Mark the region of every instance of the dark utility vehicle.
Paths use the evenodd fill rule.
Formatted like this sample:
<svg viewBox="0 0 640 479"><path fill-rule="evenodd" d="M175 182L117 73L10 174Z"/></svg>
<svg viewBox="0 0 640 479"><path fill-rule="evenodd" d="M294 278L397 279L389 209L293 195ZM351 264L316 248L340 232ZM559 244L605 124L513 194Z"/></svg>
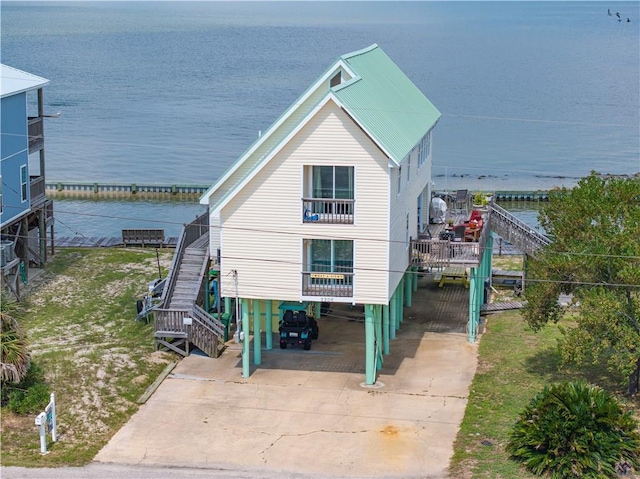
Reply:
<svg viewBox="0 0 640 479"><path fill-rule="evenodd" d="M302 345L305 350L311 350L311 339L318 339L319 329L316 320L307 316L306 311L300 311L286 310L280 323L279 331L280 335L280 349L286 349L288 344L297 345Z"/></svg>

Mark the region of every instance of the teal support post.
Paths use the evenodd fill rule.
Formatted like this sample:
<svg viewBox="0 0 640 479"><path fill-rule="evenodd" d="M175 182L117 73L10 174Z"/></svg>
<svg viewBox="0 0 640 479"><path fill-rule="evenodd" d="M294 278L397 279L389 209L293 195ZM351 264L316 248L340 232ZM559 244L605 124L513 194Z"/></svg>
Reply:
<svg viewBox="0 0 640 479"><path fill-rule="evenodd" d="M230 316L230 318L233 314L231 303L231 297L225 297L224 300L224 312L229 314Z"/></svg>
<svg viewBox="0 0 640 479"><path fill-rule="evenodd" d="M417 292L418 288L418 269L415 265L411 268L412 270L412 282L413 292Z"/></svg>
<svg viewBox="0 0 640 479"><path fill-rule="evenodd" d="M405 307L412 307L412 275L410 267L405 273L404 278L405 276L405 282L404 303Z"/></svg>
<svg viewBox="0 0 640 479"><path fill-rule="evenodd" d="M383 346L382 331L382 305L374 305L375 332L376 348L375 347L376 357L376 369L381 371L383 364L383 359L382 350Z"/></svg>
<svg viewBox="0 0 640 479"><path fill-rule="evenodd" d="M385 304L382 308L382 323L383 345L383 354L388 355L390 352L390 308L389 304Z"/></svg>
<svg viewBox="0 0 640 479"><path fill-rule="evenodd" d="M489 284L491 284L492 265L493 245L493 237L489 234L485 247L484 255L482 260L486 260L485 264L485 268L484 272L485 272L484 280L489 280ZM484 302L484 296L483 298L483 304Z"/></svg>
<svg viewBox="0 0 640 479"><path fill-rule="evenodd" d="M397 316L398 312L397 299L397 288L393 294L390 301L389 310L389 339L395 339L396 335Z"/></svg>
<svg viewBox="0 0 640 479"><path fill-rule="evenodd" d="M398 287L398 310L397 317L396 330L399 330L401 324L403 320L404 294L405 286L405 281L403 277Z"/></svg>
<svg viewBox="0 0 640 479"><path fill-rule="evenodd" d="M314 318L315 320L319 320L321 317L321 302L315 302L314 305Z"/></svg>
<svg viewBox="0 0 640 479"><path fill-rule="evenodd" d="M471 268L470 278L469 293L469 307L468 330L468 342L473 343L476 339L476 324L477 290L478 285L477 284L477 268Z"/></svg>
<svg viewBox="0 0 640 479"><path fill-rule="evenodd" d="M241 299L241 308L243 341L242 348L242 378L248 378L250 374L250 360L249 329L250 325L249 316L249 303L247 299Z"/></svg>
<svg viewBox="0 0 640 479"><path fill-rule="evenodd" d="M265 332L266 337L265 340L265 347L268 351L273 349L273 339L272 334L273 336L272 315L272 300L265 300L265 312L266 322L265 327L266 325Z"/></svg>
<svg viewBox="0 0 640 479"><path fill-rule="evenodd" d="M481 307L484 301L485 286L485 282L484 282L486 275L484 275L478 270L477 276L476 303L476 318L475 316L476 324L476 334L477 332L477 327L480 323L480 315Z"/></svg>
<svg viewBox="0 0 640 479"><path fill-rule="evenodd" d="M253 311L254 333L253 337L254 351L254 365L261 365L261 319L260 300L255 299L251 302L253 302Z"/></svg>
<svg viewBox="0 0 640 479"><path fill-rule="evenodd" d="M374 307L370 304L366 304L365 307L365 385L373 385L375 382L375 342Z"/></svg>

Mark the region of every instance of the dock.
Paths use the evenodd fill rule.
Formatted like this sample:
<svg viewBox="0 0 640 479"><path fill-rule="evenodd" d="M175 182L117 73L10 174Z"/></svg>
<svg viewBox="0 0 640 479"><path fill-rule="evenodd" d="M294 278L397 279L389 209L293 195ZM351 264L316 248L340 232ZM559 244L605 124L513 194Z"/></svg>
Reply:
<svg viewBox="0 0 640 479"><path fill-rule="evenodd" d="M55 248L64 247L88 247L92 248L107 247L124 247L122 237L105 237L93 236L89 237L81 235L75 235L77 236L65 237L55 237ZM175 248L179 237L166 237L161 247L171 248Z"/></svg>

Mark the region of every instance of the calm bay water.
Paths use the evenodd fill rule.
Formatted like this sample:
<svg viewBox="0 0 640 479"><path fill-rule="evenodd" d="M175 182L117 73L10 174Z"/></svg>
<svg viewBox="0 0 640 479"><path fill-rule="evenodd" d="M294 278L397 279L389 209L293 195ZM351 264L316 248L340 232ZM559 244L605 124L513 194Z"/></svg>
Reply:
<svg viewBox="0 0 640 479"><path fill-rule="evenodd" d="M444 114L434 132L434 181L437 189L528 190L571 184L591 171L627 175L640 171L640 53L640 3L634 2L273 2L1 2L1 62L51 79L44 95L47 113L61 112L60 118L46 121L47 177L54 180L211 184L338 56L377 42ZM124 201L95 203L64 200L57 207L61 226L85 235L116 235L133 218L141 218L174 234L204 208L194 203ZM632 21L620 22L606 14L607 7Z"/></svg>

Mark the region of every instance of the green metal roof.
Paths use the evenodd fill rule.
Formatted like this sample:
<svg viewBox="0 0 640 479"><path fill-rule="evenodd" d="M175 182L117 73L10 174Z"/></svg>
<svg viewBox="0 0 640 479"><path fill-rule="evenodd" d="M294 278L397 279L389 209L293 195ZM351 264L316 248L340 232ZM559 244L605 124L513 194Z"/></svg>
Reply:
<svg viewBox="0 0 640 479"><path fill-rule="evenodd" d="M382 50L375 44L367 48L342 56L328 69L270 126L268 130L249 147L208 190L201 198L201 203L207 203L213 211L234 195L242 183L258 168L264 158L269 156L315 107L327 99L327 95L333 94L344 108L391 158L399 164L438 120L440 113L433 105ZM319 82L322 78L342 67L345 63L356 77L330 89L327 82Z"/></svg>
<svg viewBox="0 0 640 479"><path fill-rule="evenodd" d="M402 162L406 156L437 121L441 115L435 107L384 52L375 43L372 47L340 57L359 75L351 81L333 88L335 95L342 102L346 109L387 153L398 163Z"/></svg>

